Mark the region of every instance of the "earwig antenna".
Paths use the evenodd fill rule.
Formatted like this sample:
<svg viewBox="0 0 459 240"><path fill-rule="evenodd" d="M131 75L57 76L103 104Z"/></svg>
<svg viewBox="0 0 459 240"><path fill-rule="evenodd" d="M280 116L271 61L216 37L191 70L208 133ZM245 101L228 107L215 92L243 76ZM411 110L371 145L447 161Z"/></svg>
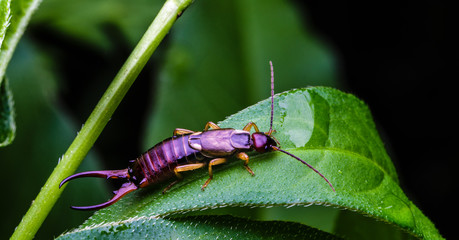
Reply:
<svg viewBox="0 0 459 240"><path fill-rule="evenodd" d="M269 61L271 72L271 111L270 128L266 135L270 136L273 140L275 140L278 145L280 145L276 138L272 137L271 135L273 132L273 125L274 105L274 70L273 66L272 61ZM312 166L303 160L296 156L284 150L283 150L276 146L272 146L272 149L282 152L292 157L306 165L311 169L321 176L330 186L334 192L336 192L334 188L327 178Z"/></svg>
<svg viewBox="0 0 459 240"><path fill-rule="evenodd" d="M270 128L267 134L267 135L271 135L273 131L272 127L273 125L273 119L274 109L273 111L274 105L274 71L272 61L269 61L271 73L271 111Z"/></svg>
<svg viewBox="0 0 459 240"><path fill-rule="evenodd" d="M335 193L335 189L334 188L327 178L312 166L303 160L296 156L284 150L283 150L276 146L272 146L273 149L284 153L296 159L306 165L322 177L330 186Z"/></svg>

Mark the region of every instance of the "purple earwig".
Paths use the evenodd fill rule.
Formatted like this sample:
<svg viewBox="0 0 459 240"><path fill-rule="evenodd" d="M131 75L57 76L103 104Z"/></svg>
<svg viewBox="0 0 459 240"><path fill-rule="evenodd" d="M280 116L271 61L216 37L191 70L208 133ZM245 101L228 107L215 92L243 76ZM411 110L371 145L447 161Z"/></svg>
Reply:
<svg viewBox="0 0 459 240"><path fill-rule="evenodd" d="M208 122L202 132L195 132L190 130L178 128L174 130L173 136L160 142L136 159L131 161L127 169L117 170L89 171L75 174L66 178L60 183L59 187L71 180L83 177L96 177L110 179L119 179L125 181L109 201L97 205L87 206L72 206L71 208L79 210L96 210L112 205L125 195L135 190L170 179L174 177L178 178L163 190L163 194L182 179L181 172L193 170L208 166L209 172L209 177L201 189L204 190L213 178L212 166L225 163L232 155L244 161L244 167L250 174L255 175L248 165L250 157L245 153L254 150L260 153L275 151L283 152L306 165L322 177L335 192L335 189L326 177L302 159L280 148L279 143L272 135L274 131L272 127L274 111L274 72L272 63L270 60L271 78L271 110L270 129L267 133L260 132L255 123L250 122L241 130L229 128L221 128L213 122ZM255 129L254 133L250 134L251 127Z"/></svg>

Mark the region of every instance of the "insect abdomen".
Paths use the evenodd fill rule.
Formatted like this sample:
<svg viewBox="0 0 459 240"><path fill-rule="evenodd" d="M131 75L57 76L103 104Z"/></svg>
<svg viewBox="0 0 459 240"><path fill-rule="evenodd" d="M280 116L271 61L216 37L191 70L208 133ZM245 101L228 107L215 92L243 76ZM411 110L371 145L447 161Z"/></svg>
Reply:
<svg viewBox="0 0 459 240"><path fill-rule="evenodd" d="M150 184L160 182L168 179L174 175L174 168L180 165L186 164L198 160L202 160L203 158L199 151L191 148L188 143L189 135L182 135L167 139L157 144L146 152L133 161L133 162L130 168L129 166L131 177L135 179L136 184L141 187L144 187Z"/></svg>

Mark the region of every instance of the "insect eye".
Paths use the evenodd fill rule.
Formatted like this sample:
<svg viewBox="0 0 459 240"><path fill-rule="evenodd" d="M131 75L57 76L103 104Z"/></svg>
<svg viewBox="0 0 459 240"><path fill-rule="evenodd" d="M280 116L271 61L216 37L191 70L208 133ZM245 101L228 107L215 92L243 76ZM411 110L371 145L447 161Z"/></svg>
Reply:
<svg viewBox="0 0 459 240"><path fill-rule="evenodd" d="M270 149L274 146L277 146L277 142L273 139L274 138L268 137L268 143L267 144Z"/></svg>

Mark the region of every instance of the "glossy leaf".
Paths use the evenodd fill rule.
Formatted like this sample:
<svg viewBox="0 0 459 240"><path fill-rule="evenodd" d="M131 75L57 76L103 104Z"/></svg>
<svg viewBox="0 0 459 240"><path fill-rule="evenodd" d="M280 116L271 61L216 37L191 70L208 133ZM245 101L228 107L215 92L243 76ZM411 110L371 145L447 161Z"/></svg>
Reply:
<svg viewBox="0 0 459 240"><path fill-rule="evenodd" d="M333 192L324 180L305 165L286 155L279 152L251 155L250 166L256 175L253 177L245 171L240 160L232 159L231 163L214 168L214 178L204 192L199 189L208 177L205 170L184 174L186 179L162 196L161 191L164 185L137 191L128 195L115 205L97 212L75 231L84 234L98 235L108 224L114 229L126 227L125 221L137 225L148 219L163 221L165 217L177 217L188 212L199 213L203 210L217 208L236 207L307 206L312 204L329 205L354 211L391 224L419 237L430 239L442 238L434 226L406 196L400 187L395 169L380 139L367 106L355 97L330 88L316 87L294 90L276 95L274 123L275 135L284 149L305 160L326 176L334 185L337 192ZM247 122L254 121L263 132L269 130L270 103L268 98L229 117L218 125L222 127L242 128ZM148 231L159 231L165 227L160 224L147 224ZM112 236L120 236L114 231Z"/></svg>
<svg viewBox="0 0 459 240"><path fill-rule="evenodd" d="M121 223L115 225L105 224L97 228L97 232L83 229L80 231L75 231L61 237L59 239L109 238L128 239L216 239L220 238L227 239L341 239L330 234L296 223L291 223L275 221L256 221L228 216L189 216L191 217L171 218L155 218L129 219Z"/></svg>
<svg viewBox="0 0 459 240"><path fill-rule="evenodd" d="M0 147L6 146L12 142L15 136L16 128L14 117L15 113L14 112L14 104L12 94L9 88L7 79L0 83Z"/></svg>

